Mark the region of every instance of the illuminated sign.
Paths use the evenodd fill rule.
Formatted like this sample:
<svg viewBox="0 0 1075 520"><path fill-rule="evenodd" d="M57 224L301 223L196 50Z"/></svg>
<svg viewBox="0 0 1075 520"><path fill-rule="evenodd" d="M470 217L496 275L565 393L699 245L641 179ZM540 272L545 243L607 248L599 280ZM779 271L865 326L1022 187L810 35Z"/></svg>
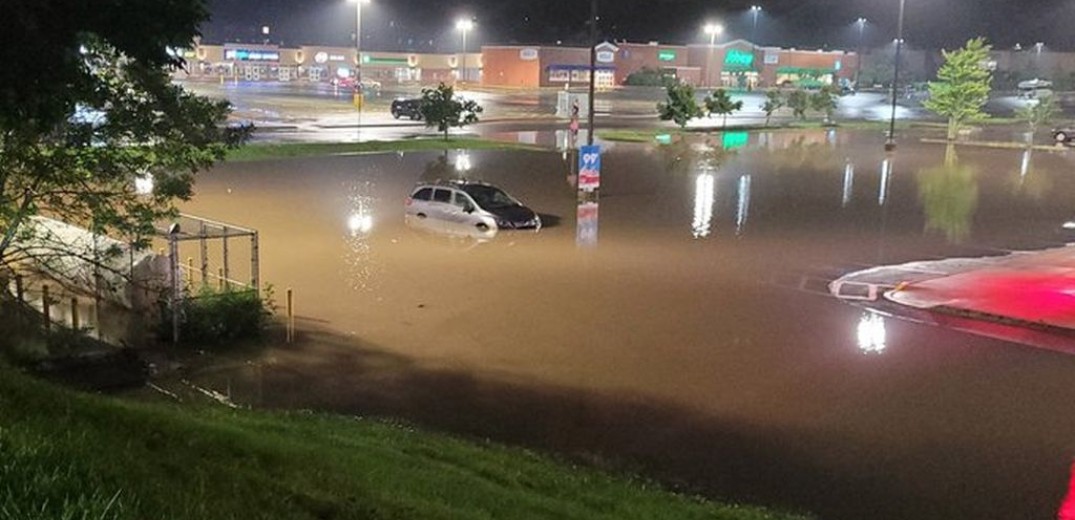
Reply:
<svg viewBox="0 0 1075 520"><path fill-rule="evenodd" d="M668 62L675 61L677 56L676 51L672 50L662 50L658 52L658 60L661 61Z"/></svg>
<svg viewBox="0 0 1075 520"><path fill-rule="evenodd" d="M615 53L611 51L599 51L596 56L597 61L603 63L612 63L615 59Z"/></svg>
<svg viewBox="0 0 1075 520"><path fill-rule="evenodd" d="M409 60L406 58L398 58L376 57L368 55L362 55L362 61L364 64L381 65L386 65L409 66Z"/></svg>
<svg viewBox="0 0 1075 520"><path fill-rule="evenodd" d="M735 49L731 49L726 54L724 62L725 66L745 68L749 68L753 65L754 59L754 54Z"/></svg>
<svg viewBox="0 0 1075 520"><path fill-rule="evenodd" d="M333 54L328 57L329 61L345 61L346 57L343 55L335 54Z"/></svg>
<svg viewBox="0 0 1075 520"><path fill-rule="evenodd" d="M327 62L328 60L328 54L325 52L319 52L315 54L314 59L316 63L322 64Z"/></svg>
<svg viewBox="0 0 1075 520"><path fill-rule="evenodd" d="M520 59L524 61L533 61L538 59L539 55L539 51L534 48L525 48L520 51Z"/></svg>
<svg viewBox="0 0 1075 520"><path fill-rule="evenodd" d="M279 61L280 57L279 52L275 51L264 51L240 49L231 49L225 51L225 59L240 61Z"/></svg>
<svg viewBox="0 0 1075 520"><path fill-rule="evenodd" d="M773 53L766 53L764 59L764 63L767 65L775 65L779 64L779 54Z"/></svg>
<svg viewBox="0 0 1075 520"><path fill-rule="evenodd" d="M842 61L840 60L836 60L834 66L834 70L836 71L840 71L842 68Z"/></svg>

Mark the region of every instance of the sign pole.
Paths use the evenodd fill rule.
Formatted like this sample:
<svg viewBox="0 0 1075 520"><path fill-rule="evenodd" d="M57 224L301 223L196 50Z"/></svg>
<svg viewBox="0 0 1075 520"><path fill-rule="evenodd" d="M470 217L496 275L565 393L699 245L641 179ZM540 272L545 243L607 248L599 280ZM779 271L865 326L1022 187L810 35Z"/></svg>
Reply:
<svg viewBox="0 0 1075 520"><path fill-rule="evenodd" d="M594 143L595 125L595 93L596 71L596 58L597 38L598 4L597 0L591 0L590 38L591 42L590 57L590 78L588 97L588 122L589 132L587 142L591 147Z"/></svg>

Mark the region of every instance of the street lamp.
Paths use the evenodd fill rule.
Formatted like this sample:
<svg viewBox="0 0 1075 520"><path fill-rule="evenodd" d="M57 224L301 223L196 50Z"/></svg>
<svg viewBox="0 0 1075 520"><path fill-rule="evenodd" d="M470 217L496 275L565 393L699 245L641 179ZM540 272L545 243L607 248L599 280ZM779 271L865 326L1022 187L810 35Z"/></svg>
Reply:
<svg viewBox="0 0 1075 520"><path fill-rule="evenodd" d="M859 89L860 76L863 63L864 33L868 20L863 17L859 17L856 21L859 31L859 35L856 70L855 75L854 84L855 90Z"/></svg>
<svg viewBox="0 0 1075 520"><path fill-rule="evenodd" d="M356 54L355 77L355 86L354 103L358 111L358 140L361 141L362 112L364 101L363 97L361 68L362 64L361 45L362 13L362 5L371 1L369 0L348 0L356 5L356 27L355 36Z"/></svg>
<svg viewBox="0 0 1075 520"><path fill-rule="evenodd" d="M460 78L465 81L467 74L467 59L466 55L467 51L467 38L468 32L472 30L475 24L472 19L467 18L458 20L456 24L456 29L462 33L462 64Z"/></svg>
<svg viewBox="0 0 1075 520"><path fill-rule="evenodd" d="M887 151L895 150L896 146L895 135L895 124L897 108L897 97L900 69L902 47L904 42L903 32L904 24L905 4L906 0L900 0L899 9L899 15L897 32L893 83L892 86L892 102L889 135L885 147Z"/></svg>
<svg viewBox="0 0 1075 520"><path fill-rule="evenodd" d="M712 74L714 66L713 61L713 57L716 37L723 33L724 27L719 24L709 23L704 26L703 30L710 38L710 43L707 62L707 82L709 86L713 86L713 79Z"/></svg>
<svg viewBox="0 0 1075 520"><path fill-rule="evenodd" d="M752 27L751 38L752 44L756 44L756 34L759 14L762 12L762 7L758 5L752 5L750 9L753 18Z"/></svg>

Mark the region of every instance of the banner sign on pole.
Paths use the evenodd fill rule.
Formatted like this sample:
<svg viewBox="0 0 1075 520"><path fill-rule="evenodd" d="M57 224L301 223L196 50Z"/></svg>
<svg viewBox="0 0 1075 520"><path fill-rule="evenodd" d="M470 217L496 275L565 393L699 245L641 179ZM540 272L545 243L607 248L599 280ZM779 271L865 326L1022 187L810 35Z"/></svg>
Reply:
<svg viewBox="0 0 1075 520"><path fill-rule="evenodd" d="M601 157L601 151L600 146L584 146L580 148L579 161L579 167L578 188L583 191L592 192L600 187Z"/></svg>

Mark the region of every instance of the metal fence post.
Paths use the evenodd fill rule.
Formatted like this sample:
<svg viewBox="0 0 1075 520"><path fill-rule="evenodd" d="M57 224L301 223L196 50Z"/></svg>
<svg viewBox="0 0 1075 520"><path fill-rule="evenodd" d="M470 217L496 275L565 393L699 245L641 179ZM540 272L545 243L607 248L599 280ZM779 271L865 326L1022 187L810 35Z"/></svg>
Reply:
<svg viewBox="0 0 1075 520"><path fill-rule="evenodd" d="M201 222L200 227L200 245L202 286L205 287L208 285L208 268L209 262L208 255L207 230L205 222Z"/></svg>
<svg viewBox="0 0 1075 520"><path fill-rule="evenodd" d="M294 313L293 290L290 288L287 289L287 331L286 340L289 344L293 342L294 338Z"/></svg>
<svg viewBox="0 0 1075 520"><path fill-rule="evenodd" d="M230 283L226 280L230 279L229 231L228 227L224 225L223 230L222 246L223 248L223 268L224 288L230 288Z"/></svg>
<svg viewBox="0 0 1075 520"><path fill-rule="evenodd" d="M23 277L20 275L16 275L15 278L16 293L17 301L20 305L25 303L24 294Z"/></svg>
<svg viewBox="0 0 1075 520"><path fill-rule="evenodd" d="M80 327L79 318L78 301L76 297L72 297L70 301L71 305L71 320L72 330L77 332Z"/></svg>
<svg viewBox="0 0 1075 520"><path fill-rule="evenodd" d="M251 276L253 289L256 295L260 295L259 255L259 243L258 234L255 230L251 236Z"/></svg>
<svg viewBox="0 0 1075 520"><path fill-rule="evenodd" d="M181 287L180 272L178 254L178 243L174 235L169 236L171 281L170 307L172 326L172 340L173 344L178 344L180 337L179 302L181 297Z"/></svg>

